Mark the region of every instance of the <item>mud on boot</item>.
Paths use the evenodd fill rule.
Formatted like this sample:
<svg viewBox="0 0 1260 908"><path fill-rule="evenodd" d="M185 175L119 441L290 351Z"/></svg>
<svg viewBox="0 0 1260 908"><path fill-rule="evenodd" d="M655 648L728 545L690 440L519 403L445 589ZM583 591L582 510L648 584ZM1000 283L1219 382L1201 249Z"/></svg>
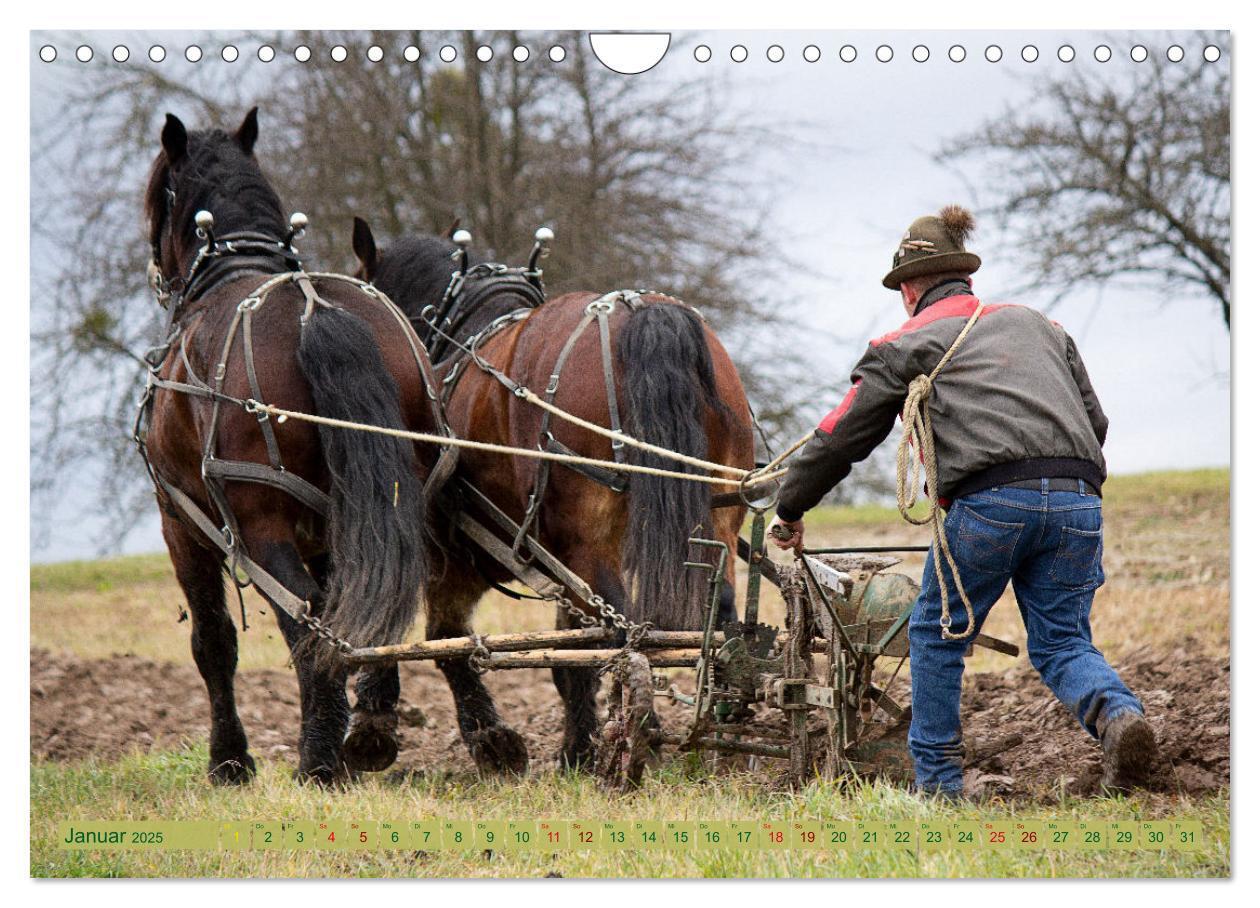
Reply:
<svg viewBox="0 0 1260 908"><path fill-rule="evenodd" d="M1105 793L1129 792L1134 788L1148 784L1153 775L1159 754L1158 747L1153 729L1143 716L1135 712L1122 712L1098 724L1103 751L1103 773L1099 788Z"/></svg>
<svg viewBox="0 0 1260 908"><path fill-rule="evenodd" d="M467 735L466 742L470 753L480 772L499 774L523 774L527 771L529 762L528 751L523 738L507 725L498 724L480 728Z"/></svg>
<svg viewBox="0 0 1260 908"><path fill-rule="evenodd" d="M383 771L395 762L399 749L399 737L397 732L399 717L395 711L369 711L356 709L353 714L349 731L343 744L342 757L347 767L352 771L375 772Z"/></svg>

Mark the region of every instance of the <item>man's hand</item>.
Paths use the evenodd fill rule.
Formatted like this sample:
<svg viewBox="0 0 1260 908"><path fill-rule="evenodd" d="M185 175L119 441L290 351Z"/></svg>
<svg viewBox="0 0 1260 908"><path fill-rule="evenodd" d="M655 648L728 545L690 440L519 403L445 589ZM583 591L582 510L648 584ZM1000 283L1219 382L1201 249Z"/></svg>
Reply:
<svg viewBox="0 0 1260 908"><path fill-rule="evenodd" d="M771 541L780 549L785 551L789 549L795 550L798 555L803 547L804 534L805 530L803 519L789 522L776 516L772 522L769 532Z"/></svg>

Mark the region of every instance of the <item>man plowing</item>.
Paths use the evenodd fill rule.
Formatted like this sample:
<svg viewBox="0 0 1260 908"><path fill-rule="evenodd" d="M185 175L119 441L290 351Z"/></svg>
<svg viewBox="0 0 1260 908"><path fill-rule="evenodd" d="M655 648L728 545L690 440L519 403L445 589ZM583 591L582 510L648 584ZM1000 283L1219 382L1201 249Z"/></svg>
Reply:
<svg viewBox="0 0 1260 908"><path fill-rule="evenodd" d="M1045 683L1104 748L1104 790L1127 790L1147 781L1157 754L1155 737L1138 700L1091 641L1090 615L1094 594L1104 581L1101 491L1106 475L1102 446L1109 426L1075 343L1063 328L1033 309L1016 305L985 305L973 294L971 277L981 260L964 247L974 225L972 215L958 206L948 206L937 215L918 218L903 236L883 285L900 293L908 322L870 343L852 373L852 387L796 457L782 485L773 540L783 549L802 548L805 515L888 435L900 414L912 433L930 493L942 510L932 509L933 545L909 628L912 698L909 746L920 791L960 797L964 754L960 708L964 653L1008 584L1012 585L1027 632L1029 657ZM898 475L904 489L907 464L904 445Z"/></svg>

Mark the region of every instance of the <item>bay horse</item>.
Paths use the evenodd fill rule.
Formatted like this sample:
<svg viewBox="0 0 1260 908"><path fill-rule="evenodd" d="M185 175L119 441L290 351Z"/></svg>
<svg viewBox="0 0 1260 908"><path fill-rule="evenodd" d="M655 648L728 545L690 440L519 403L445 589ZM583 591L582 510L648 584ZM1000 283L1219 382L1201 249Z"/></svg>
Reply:
<svg viewBox="0 0 1260 908"><path fill-rule="evenodd" d="M521 281L477 281L476 275L493 276L495 268L472 269L461 278L463 290L440 315L443 330L435 329L430 307L441 307L456 268L457 246L441 237L403 237L379 252L369 224L356 217L353 240L360 276L390 296L413 321L444 381L447 417L456 436L537 450L543 446L591 457L686 471L679 463L626 445L619 454L609 439L555 417L543 422L543 413L473 362L458 342L474 336L480 360L536 392L548 389L556 407L601 426L616 428L611 413L621 412L628 435L671 450L750 470L754 465L753 425L747 399L734 363L698 312L670 297L647 292L611 297L577 291L544 302ZM741 504L713 510L710 484L624 472L618 485L556 463L548 467L531 458L469 450L461 452L458 473L519 524L525 522L540 542L629 620L667 630L701 628L704 583L685 567L689 537L700 531L727 544L733 554L745 510ZM522 738L502 721L486 688L466 659L438 661L452 691L460 732L480 770L522 772L529 761ZM425 600L428 639L468 635L475 604L488 589L512 578L500 565L457 538L447 538L446 566L435 574ZM356 681L357 704L347 754L356 753L361 768L384 769L396 753L394 709L400 693L397 665L363 670ZM561 765L582 768L592 761L599 679L594 668L556 667L551 672L566 709ZM733 621L733 566L728 563L722 618ZM589 315L593 306L607 305L604 343ZM578 627L575 616L557 607L557 628Z"/></svg>
<svg viewBox="0 0 1260 908"><path fill-rule="evenodd" d="M233 697L238 638L225 601L225 569L234 580L242 569L272 604L296 669L302 701L298 777L326 784L345 776L342 747L350 716L345 671L320 633L355 646L399 641L413 622L426 569L425 451L397 438L274 419L240 404L251 399L302 412L402 429L431 432L435 424L413 344L401 330L402 315L370 288L351 278L302 272L277 196L253 154L259 130L255 107L232 134L219 129L192 131L168 113L144 198L152 252L150 280L170 314L168 341L150 357L151 379L135 436L155 484L164 538L191 615L191 649L211 701L209 777L216 783L246 783L256 771Z"/></svg>

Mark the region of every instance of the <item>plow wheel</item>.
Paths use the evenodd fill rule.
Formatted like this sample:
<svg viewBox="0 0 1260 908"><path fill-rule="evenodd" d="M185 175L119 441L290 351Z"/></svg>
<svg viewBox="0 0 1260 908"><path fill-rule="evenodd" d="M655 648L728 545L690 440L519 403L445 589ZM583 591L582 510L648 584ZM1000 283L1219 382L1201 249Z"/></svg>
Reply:
<svg viewBox="0 0 1260 908"><path fill-rule="evenodd" d="M618 791L626 791L638 787L655 742L657 723L653 705L653 686L649 661L642 653L628 651L618 656L612 667L613 682L609 697L609 714L600 734L596 771L605 784Z"/></svg>

